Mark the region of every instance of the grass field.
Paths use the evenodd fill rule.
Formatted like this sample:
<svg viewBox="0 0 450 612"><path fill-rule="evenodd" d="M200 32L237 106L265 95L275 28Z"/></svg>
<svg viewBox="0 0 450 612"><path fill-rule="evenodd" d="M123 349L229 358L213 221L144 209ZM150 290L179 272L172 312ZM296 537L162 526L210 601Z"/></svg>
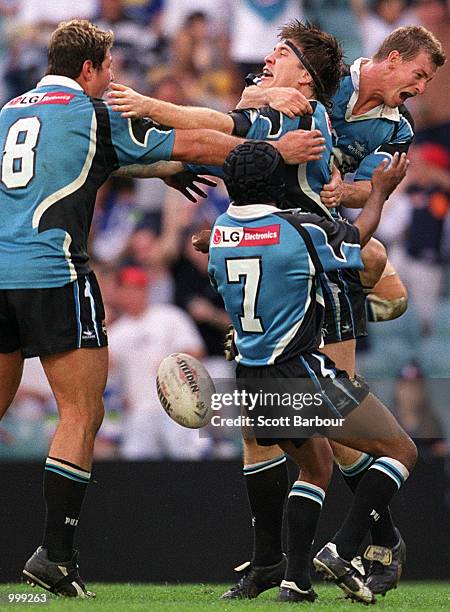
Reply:
<svg viewBox="0 0 450 612"><path fill-rule="evenodd" d="M226 587L219 585L185 585L121 584L93 584L88 586L98 594L95 600L66 600L47 594L47 602L38 604L25 603L20 605L8 603L8 593L44 594L46 591L31 588L22 584L0 584L0 610L23 610L27 607L46 609L50 608L56 611L89 610L93 612L99 610L106 612L125 612L137 610L172 612L201 612L211 610L237 612L254 610L272 612L288 605L275 602L276 590L272 590L251 601L221 602L218 598ZM398 612L414 612L419 611L450 610L450 583L437 582L435 583L416 583L402 584L399 590L390 592L385 598L377 597L377 608L381 610L390 610ZM320 598L313 604L313 612L344 610L357 610L359 605L344 599L337 587L320 585L315 586ZM302 604L302 609L306 609L309 604Z"/></svg>

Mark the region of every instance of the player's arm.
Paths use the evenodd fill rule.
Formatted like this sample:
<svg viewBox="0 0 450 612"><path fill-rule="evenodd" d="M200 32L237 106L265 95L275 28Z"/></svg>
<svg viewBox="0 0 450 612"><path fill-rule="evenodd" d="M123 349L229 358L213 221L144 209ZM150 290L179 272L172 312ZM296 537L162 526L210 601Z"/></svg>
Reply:
<svg viewBox="0 0 450 612"><path fill-rule="evenodd" d="M387 160L383 160L381 164L374 170L371 183L372 187L370 194L361 213L354 222L354 226L359 230L361 246L364 246L372 236L378 226L384 204L391 194L405 177L409 162L406 157L406 153L395 153L389 166Z"/></svg>
<svg viewBox="0 0 450 612"><path fill-rule="evenodd" d="M341 201L344 206L352 208L359 208L363 207L371 191L371 180L373 172L379 166L381 158L390 161L395 153L400 154L407 153L414 137L414 122L410 114L405 107L400 107L401 114L399 123L397 124L389 141L384 143L363 159L357 169L353 183L345 183Z"/></svg>
<svg viewBox="0 0 450 612"><path fill-rule="evenodd" d="M195 129L204 128L216 130L228 134L232 133L234 125L232 118L227 114L208 108L177 105L143 95L130 88L120 84L111 83L108 95L108 103L113 111L120 112L123 118L139 118L150 117L157 123L179 129Z"/></svg>
<svg viewBox="0 0 450 612"><path fill-rule="evenodd" d="M313 110L307 98L296 89L291 87L280 87L264 88L253 85L244 89L237 107L238 109L247 108L259 108L267 105L285 114L291 118L308 114L312 114Z"/></svg>
<svg viewBox="0 0 450 612"><path fill-rule="evenodd" d="M243 139L217 132L212 130L202 129L198 130L176 130L171 158L180 161L187 161L198 164L222 165L229 152L244 141ZM325 147L323 145L323 138L319 130L309 132L297 130L286 134L278 140L271 143L279 152L287 164L299 164L311 160L319 160Z"/></svg>

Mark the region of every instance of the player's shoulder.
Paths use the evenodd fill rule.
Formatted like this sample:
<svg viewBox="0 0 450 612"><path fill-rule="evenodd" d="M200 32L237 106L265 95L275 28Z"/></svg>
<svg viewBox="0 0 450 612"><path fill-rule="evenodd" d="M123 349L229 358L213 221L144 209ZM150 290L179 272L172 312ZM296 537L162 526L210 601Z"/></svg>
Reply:
<svg viewBox="0 0 450 612"><path fill-rule="evenodd" d="M415 124L414 119L412 115L406 106L403 104L398 107L400 115L400 124L409 128L413 137L415 132Z"/></svg>
<svg viewBox="0 0 450 612"><path fill-rule="evenodd" d="M295 207L294 209L283 210L276 214L276 215L297 228L307 225L316 225L325 228L335 224L334 220L311 212L307 212Z"/></svg>

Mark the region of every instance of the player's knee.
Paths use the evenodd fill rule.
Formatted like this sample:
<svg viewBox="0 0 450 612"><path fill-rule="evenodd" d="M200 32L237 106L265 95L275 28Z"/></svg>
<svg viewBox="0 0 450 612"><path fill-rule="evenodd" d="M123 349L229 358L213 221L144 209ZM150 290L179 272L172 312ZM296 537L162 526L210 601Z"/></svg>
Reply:
<svg viewBox="0 0 450 612"><path fill-rule="evenodd" d="M380 279L386 266L388 259L386 250L382 243L377 240L372 238L361 251L361 256L364 266L364 271L360 273L361 280L363 287L370 288L374 286Z"/></svg>
<svg viewBox="0 0 450 612"><path fill-rule="evenodd" d="M377 441L374 454L376 457L387 456L400 462L411 472L415 465L418 456L417 447L410 437L405 434L401 439L397 438L397 437L390 440Z"/></svg>
<svg viewBox="0 0 450 612"><path fill-rule="evenodd" d="M317 460L306 465L303 462L301 466L301 479L314 484L320 487L324 490L328 488L333 472L333 454L330 447L327 449L322 450Z"/></svg>
<svg viewBox="0 0 450 612"><path fill-rule="evenodd" d="M89 405L84 405L81 410L80 408L74 409L67 408L62 412L61 421L71 425L76 430L82 430L89 434L95 435L102 424L105 412L104 409L103 402L97 402Z"/></svg>

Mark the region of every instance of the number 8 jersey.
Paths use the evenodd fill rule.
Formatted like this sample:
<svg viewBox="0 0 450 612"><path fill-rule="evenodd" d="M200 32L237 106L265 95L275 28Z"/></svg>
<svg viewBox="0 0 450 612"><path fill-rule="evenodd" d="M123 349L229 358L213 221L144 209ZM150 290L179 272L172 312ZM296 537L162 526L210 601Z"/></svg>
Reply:
<svg viewBox="0 0 450 612"><path fill-rule="evenodd" d="M49 75L40 81L35 89L8 102L0 111L0 142L2 150L0 185L0 289L60 287L89 272L87 242L97 190L113 170L121 166L136 163L149 163L170 159L174 138L174 131L158 126L149 121L129 121L110 111L103 101L88 97L77 82L66 77Z"/></svg>
<svg viewBox="0 0 450 612"><path fill-rule="evenodd" d="M217 219L213 228L210 241L209 270L211 281L222 297L235 329L235 341L238 352L237 361L247 366L262 366L282 362L298 354L318 348L321 342L321 331L324 305L318 274L345 268L362 268L360 254L359 233L356 227L344 221L334 220L298 210L282 211L271 205L256 205L238 206L231 204L227 212Z"/></svg>

